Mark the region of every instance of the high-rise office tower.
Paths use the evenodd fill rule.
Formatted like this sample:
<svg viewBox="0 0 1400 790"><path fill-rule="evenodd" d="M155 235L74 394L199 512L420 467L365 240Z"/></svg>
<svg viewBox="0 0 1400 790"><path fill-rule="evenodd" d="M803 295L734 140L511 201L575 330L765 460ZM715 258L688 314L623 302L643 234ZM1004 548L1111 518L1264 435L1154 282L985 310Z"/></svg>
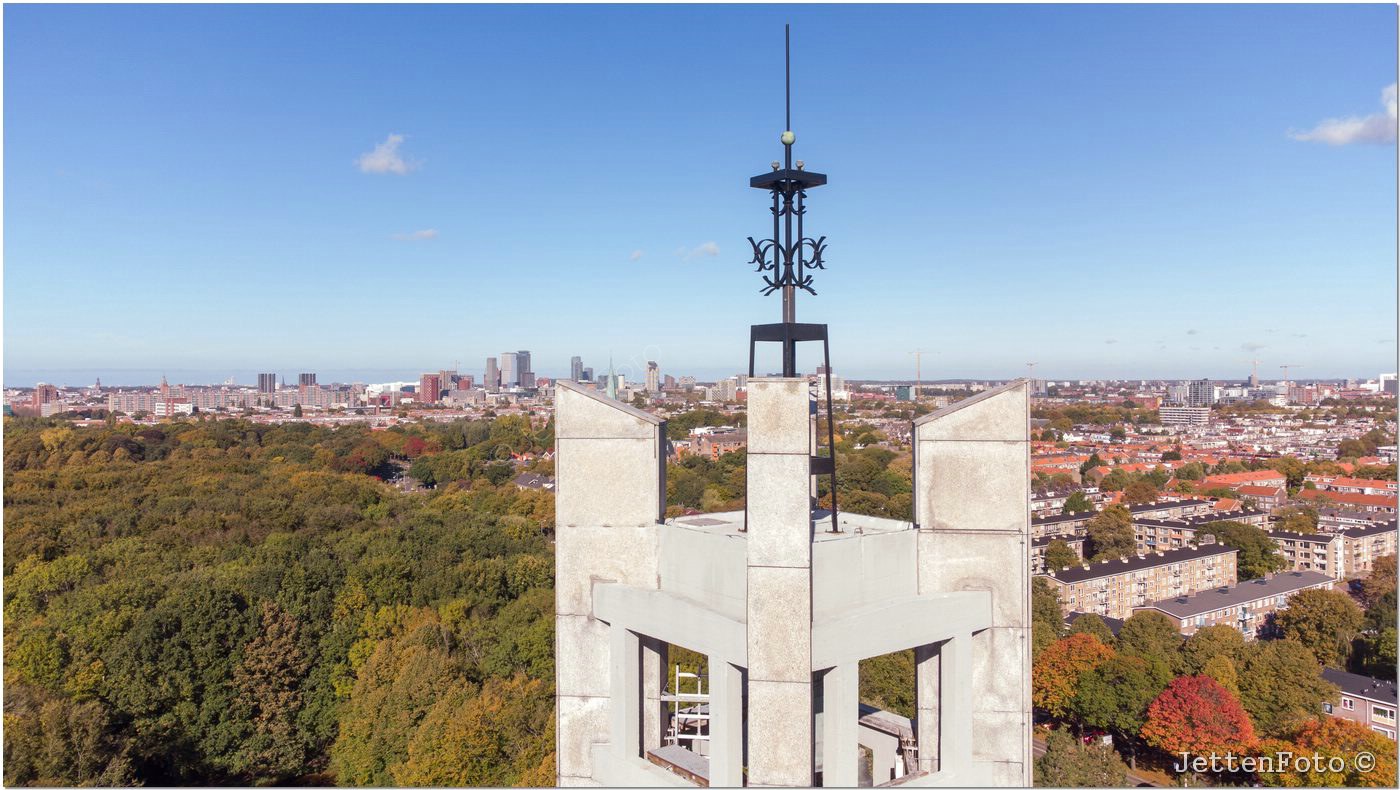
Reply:
<svg viewBox="0 0 1400 790"><path fill-rule="evenodd" d="M499 388L501 383L500 372L497 359L494 357L487 357L483 383L483 388L489 391Z"/></svg>
<svg viewBox="0 0 1400 790"><path fill-rule="evenodd" d="M578 381L582 380L583 368L581 357L577 356L573 356L571 359L571 366L570 379L574 381Z"/></svg>
<svg viewBox="0 0 1400 790"><path fill-rule="evenodd" d="M420 378L417 401L421 403L435 403L440 399L441 393L441 380L439 374L423 374Z"/></svg>
<svg viewBox="0 0 1400 790"><path fill-rule="evenodd" d="M1186 406L1209 407L1215 403L1215 392L1213 383L1208 378L1189 382L1187 388Z"/></svg>
<svg viewBox="0 0 1400 790"><path fill-rule="evenodd" d="M533 370L531 364L531 353L527 350L520 350L516 353L518 369L517 382L523 386L533 386ZM527 377L529 373L528 379L530 383L526 385Z"/></svg>
<svg viewBox="0 0 1400 790"><path fill-rule="evenodd" d="M654 361L648 361L646 369L645 388L646 392L660 392L660 374L658 364Z"/></svg>
<svg viewBox="0 0 1400 790"><path fill-rule="evenodd" d="M500 387L508 388L519 384L519 361L517 352L503 352L500 356Z"/></svg>
<svg viewBox="0 0 1400 790"><path fill-rule="evenodd" d="M594 381L594 369L590 367L584 367L582 374L582 378L581 380L590 382Z"/></svg>
<svg viewBox="0 0 1400 790"><path fill-rule="evenodd" d="M316 373L300 373L298 383L300 387L313 386L317 385Z"/></svg>
<svg viewBox="0 0 1400 790"><path fill-rule="evenodd" d="M270 394L275 392L277 387L277 377L275 373L260 373L258 376L258 390L260 394Z"/></svg>

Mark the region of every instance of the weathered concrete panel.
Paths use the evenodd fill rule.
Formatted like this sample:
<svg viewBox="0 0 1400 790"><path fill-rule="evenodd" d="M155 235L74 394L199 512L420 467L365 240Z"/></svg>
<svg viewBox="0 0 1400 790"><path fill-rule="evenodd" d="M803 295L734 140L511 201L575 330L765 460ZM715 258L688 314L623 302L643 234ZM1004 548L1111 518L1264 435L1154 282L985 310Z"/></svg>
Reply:
<svg viewBox="0 0 1400 790"><path fill-rule="evenodd" d="M1029 629L995 627L975 634L973 641L973 668L971 680L976 711L1011 712L1027 711L1030 705L1029 694L1030 676Z"/></svg>
<svg viewBox="0 0 1400 790"><path fill-rule="evenodd" d="M804 378L755 378L748 379L747 401L748 456L772 453L810 455L811 413L808 381Z"/></svg>
<svg viewBox="0 0 1400 790"><path fill-rule="evenodd" d="M657 416L608 398L595 391L585 389L572 382L558 381L556 395L555 434L557 438L653 438L656 434L656 429L665 422Z"/></svg>
<svg viewBox="0 0 1400 790"><path fill-rule="evenodd" d="M584 696L607 697L611 691L608 674L609 648L608 625L598 620L584 615L558 615L556 619L556 643L563 660L556 662L556 692L562 696Z"/></svg>
<svg viewBox="0 0 1400 790"><path fill-rule="evenodd" d="M921 439L932 440L1024 441L1029 441L1029 403L1027 382L1019 381L970 397L917 419L914 424Z"/></svg>
<svg viewBox="0 0 1400 790"><path fill-rule="evenodd" d="M916 446L917 458L919 526L925 529L958 529L1024 531L1029 519L1029 444L1017 442L939 441L919 441Z"/></svg>
<svg viewBox="0 0 1400 790"><path fill-rule="evenodd" d="M750 567L748 577L749 600L747 621L748 665L750 685L757 681L778 681L811 683L811 645L810 570L802 568Z"/></svg>
<svg viewBox="0 0 1400 790"><path fill-rule="evenodd" d="M749 786L811 786L813 779L812 687L810 682L793 683L754 681L751 674L749 685Z"/></svg>
<svg viewBox="0 0 1400 790"><path fill-rule="evenodd" d="M637 526L658 522L664 509L664 478L658 440L642 438L570 439L560 438L556 441L556 521L559 526Z"/></svg>
<svg viewBox="0 0 1400 790"><path fill-rule="evenodd" d="M614 581L649 589L657 588L657 556L658 525L625 527L603 527L561 526L556 529L556 613L586 615L592 613L592 588L595 581Z"/></svg>
<svg viewBox="0 0 1400 790"><path fill-rule="evenodd" d="M588 777L592 776L590 754L593 743L606 743L609 730L608 699L603 697L581 697L559 696L557 700L558 717L556 762L559 776Z"/></svg>
<svg viewBox="0 0 1400 790"><path fill-rule="evenodd" d="M809 456L804 453L800 455L752 455L747 459L748 564L807 568L811 565L812 533L810 491Z"/></svg>
<svg viewBox="0 0 1400 790"><path fill-rule="evenodd" d="M747 585L746 542L745 537L676 527L658 529L660 546L659 567L660 589L712 607L720 614L742 622L746 616Z"/></svg>
<svg viewBox="0 0 1400 790"><path fill-rule="evenodd" d="M1011 568L1029 568L1028 536L1016 533L979 533L960 531L921 530L917 532L920 593L931 593L984 590L992 592L994 625L1020 625L1029 621L1029 574L1009 572Z"/></svg>
<svg viewBox="0 0 1400 790"><path fill-rule="evenodd" d="M911 596L917 593L917 531L910 529L898 532L858 535L839 540L824 541L813 544L813 577L821 581L813 587L813 609L816 620L831 617L851 608Z"/></svg>
<svg viewBox="0 0 1400 790"><path fill-rule="evenodd" d="M1022 743L1029 737L1029 713L990 711L976 707L972 719L971 745L974 760L1002 761L1022 755Z"/></svg>

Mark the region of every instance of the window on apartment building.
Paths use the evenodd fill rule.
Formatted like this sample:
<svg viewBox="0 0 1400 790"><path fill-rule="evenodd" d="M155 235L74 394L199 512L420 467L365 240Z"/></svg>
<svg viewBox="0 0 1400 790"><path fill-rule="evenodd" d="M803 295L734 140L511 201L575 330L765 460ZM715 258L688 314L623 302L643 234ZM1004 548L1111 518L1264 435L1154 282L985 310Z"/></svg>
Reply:
<svg viewBox="0 0 1400 790"><path fill-rule="evenodd" d="M1394 709L1387 708L1379 706L1373 706L1372 713L1374 718L1394 723L1396 719L1396 713Z"/></svg>
<svg viewBox="0 0 1400 790"><path fill-rule="evenodd" d="M1388 739L1395 740L1396 736L1394 733L1387 729L1381 727L1373 726L1372 725L1371 729L1386 736Z"/></svg>
<svg viewBox="0 0 1400 790"><path fill-rule="evenodd" d="M1341 702L1343 709L1348 710L1354 710L1354 700L1347 698L1343 698Z"/></svg>
<svg viewBox="0 0 1400 790"><path fill-rule="evenodd" d="M1334 713L1334 708L1332 704L1324 701L1323 706L1325 713L1330 714Z"/></svg>

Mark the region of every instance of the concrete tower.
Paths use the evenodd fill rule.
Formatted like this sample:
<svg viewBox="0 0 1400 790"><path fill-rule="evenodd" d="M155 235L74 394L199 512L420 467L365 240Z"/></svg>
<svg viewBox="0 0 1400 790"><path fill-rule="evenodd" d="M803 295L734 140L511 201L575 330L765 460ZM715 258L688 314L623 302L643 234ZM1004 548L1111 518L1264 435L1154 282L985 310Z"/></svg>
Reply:
<svg viewBox="0 0 1400 790"><path fill-rule="evenodd" d="M843 513L834 532L829 512L811 507L812 396L805 378L750 378L748 386L748 507L743 511L665 519L665 422L568 381L557 382L557 494L556 627L558 767L560 785L681 786L855 786L868 750L874 784L1003 786L1030 785L1029 431L1028 387L1024 380L991 390L921 418L914 425L915 523ZM912 648L915 656L917 715L910 720L859 702L859 661ZM694 690L673 685L672 646L706 656L706 669Z"/></svg>

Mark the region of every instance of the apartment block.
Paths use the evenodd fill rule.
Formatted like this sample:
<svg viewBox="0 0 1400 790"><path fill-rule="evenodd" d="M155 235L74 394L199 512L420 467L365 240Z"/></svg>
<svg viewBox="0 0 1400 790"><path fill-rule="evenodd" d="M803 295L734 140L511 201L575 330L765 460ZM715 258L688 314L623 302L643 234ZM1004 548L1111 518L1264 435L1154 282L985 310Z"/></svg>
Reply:
<svg viewBox="0 0 1400 790"><path fill-rule="evenodd" d="M1332 589L1335 578L1315 571L1291 571L1226 587L1216 588L1135 607L1135 611L1158 611L1171 619L1183 636L1190 636L1202 627L1226 625L1239 630L1247 641L1264 636L1272 614L1285 608L1290 597L1305 589Z"/></svg>
<svg viewBox="0 0 1400 790"><path fill-rule="evenodd" d="M1272 530L1267 533L1274 540L1286 562L1288 571L1312 571L1324 574L1334 579L1344 578L1343 546L1344 541L1341 535L1333 533L1299 533L1281 530Z"/></svg>
<svg viewBox="0 0 1400 790"><path fill-rule="evenodd" d="M1342 532L1343 575L1347 578L1363 577L1369 574L1375 561L1381 557L1397 553L1397 522L1392 520L1385 523L1349 529Z"/></svg>
<svg viewBox="0 0 1400 790"><path fill-rule="evenodd" d="M1240 508L1232 511L1216 512L1171 519L1153 518L1134 518L1133 523L1139 551L1154 551L1160 549L1178 548L1195 544L1200 529L1227 521L1239 522L1261 527L1267 522L1267 514L1262 510L1251 508Z"/></svg>
<svg viewBox="0 0 1400 790"><path fill-rule="evenodd" d="M1110 560L1063 570L1049 569L1042 575L1056 587L1063 611L1091 612L1103 616L1127 619L1135 608L1160 600L1190 595L1203 590L1233 585L1237 578L1236 549L1215 542L1212 536L1202 536L1205 545L1156 552L1118 560Z"/></svg>
<svg viewBox="0 0 1400 790"><path fill-rule="evenodd" d="M1355 721L1395 741L1397 734L1397 689L1395 683L1325 667L1322 671L1323 678L1339 688L1341 697L1337 704L1323 702L1323 709L1328 715Z"/></svg>

